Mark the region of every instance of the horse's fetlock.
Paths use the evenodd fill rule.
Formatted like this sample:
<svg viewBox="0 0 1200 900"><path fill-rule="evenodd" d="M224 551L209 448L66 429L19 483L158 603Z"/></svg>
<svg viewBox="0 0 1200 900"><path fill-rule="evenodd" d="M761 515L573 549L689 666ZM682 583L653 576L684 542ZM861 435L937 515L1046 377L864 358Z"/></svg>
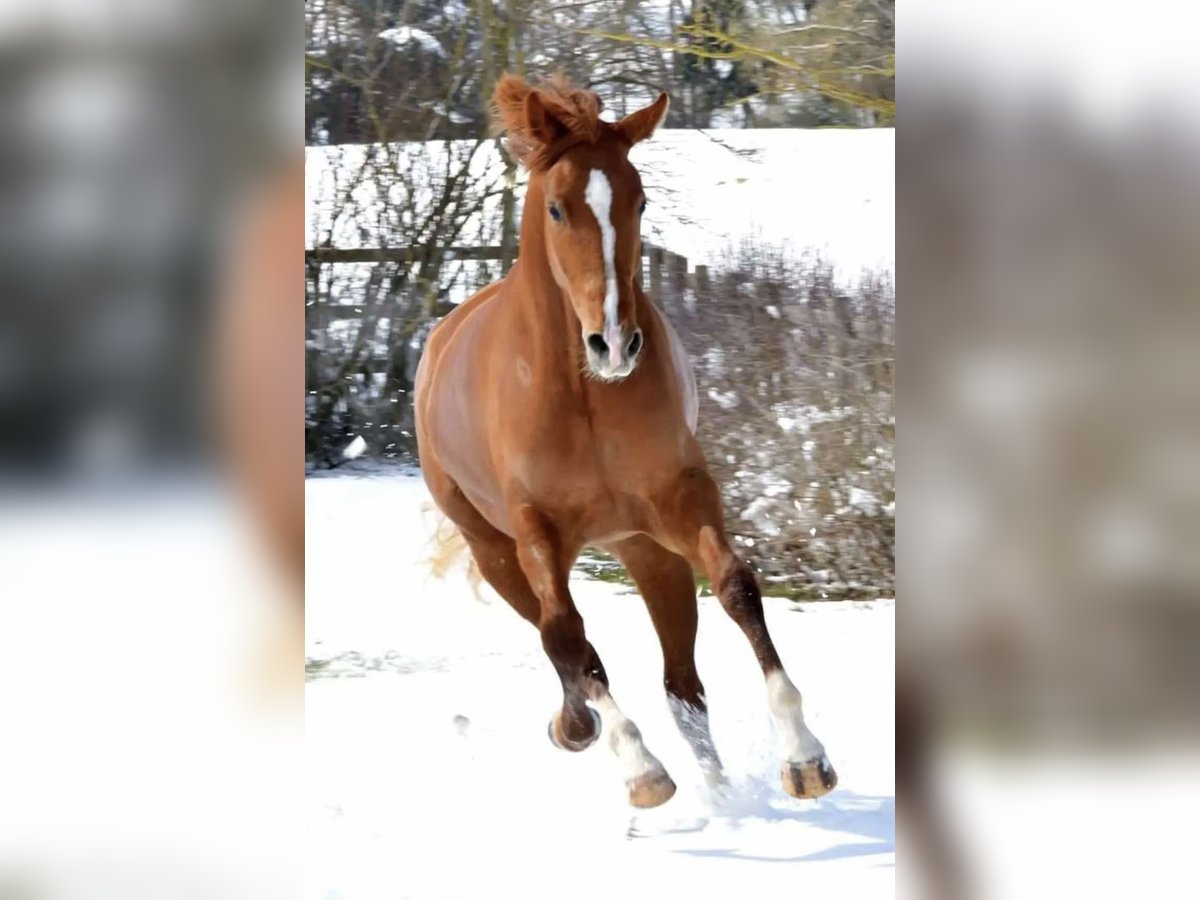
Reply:
<svg viewBox="0 0 1200 900"><path fill-rule="evenodd" d="M703 704L703 686L697 674L693 671L688 673L668 672L664 674L664 687L668 695L677 698L690 705Z"/></svg>

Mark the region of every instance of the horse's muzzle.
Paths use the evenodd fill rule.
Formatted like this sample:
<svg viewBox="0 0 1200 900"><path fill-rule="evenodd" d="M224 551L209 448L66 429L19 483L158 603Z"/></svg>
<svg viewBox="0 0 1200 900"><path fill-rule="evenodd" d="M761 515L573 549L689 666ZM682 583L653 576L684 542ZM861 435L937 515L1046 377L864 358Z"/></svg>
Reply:
<svg viewBox="0 0 1200 900"><path fill-rule="evenodd" d="M627 377L635 368L644 346L644 337L640 328L634 328L629 334L619 328L614 328L603 334L596 332L586 335L584 340L588 367L593 376L602 381L616 381Z"/></svg>

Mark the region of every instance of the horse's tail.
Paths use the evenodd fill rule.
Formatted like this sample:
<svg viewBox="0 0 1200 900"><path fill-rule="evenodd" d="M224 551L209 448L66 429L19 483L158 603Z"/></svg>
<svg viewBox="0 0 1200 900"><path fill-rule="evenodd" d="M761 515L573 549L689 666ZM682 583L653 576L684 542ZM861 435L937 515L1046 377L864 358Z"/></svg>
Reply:
<svg viewBox="0 0 1200 900"><path fill-rule="evenodd" d="M428 501L423 508L423 514L434 517L434 525L429 542L429 552L426 560L432 576L439 580L444 580L449 573L465 565L468 580L477 599L484 600L480 590L482 575L459 528L432 503Z"/></svg>

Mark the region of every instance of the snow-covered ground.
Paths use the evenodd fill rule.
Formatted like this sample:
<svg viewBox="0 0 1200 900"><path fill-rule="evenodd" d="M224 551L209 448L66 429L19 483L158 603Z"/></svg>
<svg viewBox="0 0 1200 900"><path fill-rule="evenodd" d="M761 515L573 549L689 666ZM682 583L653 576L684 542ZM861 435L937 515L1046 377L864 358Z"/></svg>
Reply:
<svg viewBox="0 0 1200 900"><path fill-rule="evenodd" d="M307 612L308 897L324 900L514 896L528 897L717 896L893 897L895 890L894 761L894 605L890 602L805 605L768 600L768 618L783 658L804 694L808 722L827 747L841 779L837 790L818 801L798 801L782 793L761 675L741 634L712 598L701 598L698 662L709 700L714 736L732 781L728 797L712 798L668 712L661 686L661 655L641 599L618 585L575 576L572 591L612 682L613 694L680 786L676 797L659 809L638 812L627 806L615 759L601 742L578 755L556 750L546 738L546 724L562 695L536 633L485 586L477 598L462 570L438 582L424 566L433 521L419 474L317 477L306 480Z"/></svg>

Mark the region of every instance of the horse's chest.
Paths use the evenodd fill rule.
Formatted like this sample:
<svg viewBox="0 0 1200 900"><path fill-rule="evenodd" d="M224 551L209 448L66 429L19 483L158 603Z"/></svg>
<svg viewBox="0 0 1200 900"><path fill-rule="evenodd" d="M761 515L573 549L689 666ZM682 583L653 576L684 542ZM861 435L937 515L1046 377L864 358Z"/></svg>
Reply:
<svg viewBox="0 0 1200 900"><path fill-rule="evenodd" d="M557 456L536 453L526 457L522 468L522 495L567 533L584 542L638 529L636 525L642 518L642 493L636 486L624 484L599 462L595 455L582 453Z"/></svg>
<svg viewBox="0 0 1200 900"><path fill-rule="evenodd" d="M553 505L592 510L619 509L631 498L646 497L654 491L658 482L678 469L684 448L682 440L675 437L676 428L617 429L597 426L595 421L586 417L565 415L537 432L523 447L521 466L522 479L533 497Z"/></svg>

